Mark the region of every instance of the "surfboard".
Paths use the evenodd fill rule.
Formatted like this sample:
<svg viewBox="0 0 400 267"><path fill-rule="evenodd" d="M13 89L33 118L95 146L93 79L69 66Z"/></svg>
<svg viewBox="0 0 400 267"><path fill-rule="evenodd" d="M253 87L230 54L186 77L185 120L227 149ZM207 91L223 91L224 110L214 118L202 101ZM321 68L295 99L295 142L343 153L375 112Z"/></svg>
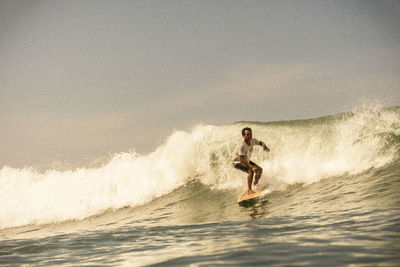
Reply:
<svg viewBox="0 0 400 267"><path fill-rule="evenodd" d="M256 189L254 194L248 194L247 191L242 194L239 194L238 199L238 203L241 204L245 204L257 201L259 197L263 195L264 191L266 191L266 188L262 188L262 189L257 190Z"/></svg>

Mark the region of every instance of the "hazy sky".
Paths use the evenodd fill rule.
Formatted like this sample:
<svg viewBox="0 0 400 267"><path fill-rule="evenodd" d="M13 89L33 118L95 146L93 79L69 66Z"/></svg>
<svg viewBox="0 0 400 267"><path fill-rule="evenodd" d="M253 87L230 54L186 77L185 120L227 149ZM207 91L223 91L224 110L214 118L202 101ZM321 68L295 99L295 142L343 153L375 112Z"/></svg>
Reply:
<svg viewBox="0 0 400 267"><path fill-rule="evenodd" d="M0 0L0 167L5 164L13 166L30 165L58 160L76 161L131 149L144 153L154 150L175 129L189 129L198 123L219 125L241 120L266 121L317 117L346 111L366 101L378 101L386 105L400 105L400 1L219 1L36 1Z"/></svg>

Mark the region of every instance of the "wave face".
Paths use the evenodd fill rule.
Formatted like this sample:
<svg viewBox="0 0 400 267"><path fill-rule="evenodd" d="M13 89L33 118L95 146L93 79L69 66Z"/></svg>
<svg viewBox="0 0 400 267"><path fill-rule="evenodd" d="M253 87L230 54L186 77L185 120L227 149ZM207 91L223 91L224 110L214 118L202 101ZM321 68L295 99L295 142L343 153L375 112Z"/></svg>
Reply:
<svg viewBox="0 0 400 267"><path fill-rule="evenodd" d="M238 189L245 185L245 175L233 168L230 161L231 155L241 139L241 129L248 126L252 128L254 137L264 141L271 149L270 153L263 152L261 148L254 148L252 160L264 168L264 174L260 183L269 186L271 191L282 190L289 185L300 183L313 183L325 178L359 174L369 170L381 168L399 160L400 130L400 107L386 108L377 107L372 109L361 109L350 112L316 119L276 122L242 122L221 126L197 126L191 132L177 131L170 136L165 143L150 154L140 155L134 152L117 154L106 164L98 168L83 168L67 171L49 170L45 172L38 172L30 168L16 169L5 166L0 170L0 228L16 227L31 224L56 223L69 220L78 220L110 210L143 205L195 180L212 190Z"/></svg>

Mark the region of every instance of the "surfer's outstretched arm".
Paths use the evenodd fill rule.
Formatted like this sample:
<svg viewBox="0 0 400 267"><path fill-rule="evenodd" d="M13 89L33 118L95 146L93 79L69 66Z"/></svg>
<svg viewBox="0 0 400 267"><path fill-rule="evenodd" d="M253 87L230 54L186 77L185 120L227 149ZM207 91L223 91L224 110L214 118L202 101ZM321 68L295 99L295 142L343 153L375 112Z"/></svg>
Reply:
<svg viewBox="0 0 400 267"><path fill-rule="evenodd" d="M270 150L263 141L259 141L259 145L263 147L264 151L269 152Z"/></svg>

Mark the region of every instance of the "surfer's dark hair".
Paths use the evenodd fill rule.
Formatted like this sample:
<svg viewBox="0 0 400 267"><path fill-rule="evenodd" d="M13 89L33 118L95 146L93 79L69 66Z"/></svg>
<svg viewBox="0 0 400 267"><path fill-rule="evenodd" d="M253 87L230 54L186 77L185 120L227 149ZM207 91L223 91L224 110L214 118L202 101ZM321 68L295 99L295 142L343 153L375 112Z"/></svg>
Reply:
<svg viewBox="0 0 400 267"><path fill-rule="evenodd" d="M248 127L244 128L242 130L242 136L246 135L245 134L246 129L247 130L252 131L252 129Z"/></svg>

